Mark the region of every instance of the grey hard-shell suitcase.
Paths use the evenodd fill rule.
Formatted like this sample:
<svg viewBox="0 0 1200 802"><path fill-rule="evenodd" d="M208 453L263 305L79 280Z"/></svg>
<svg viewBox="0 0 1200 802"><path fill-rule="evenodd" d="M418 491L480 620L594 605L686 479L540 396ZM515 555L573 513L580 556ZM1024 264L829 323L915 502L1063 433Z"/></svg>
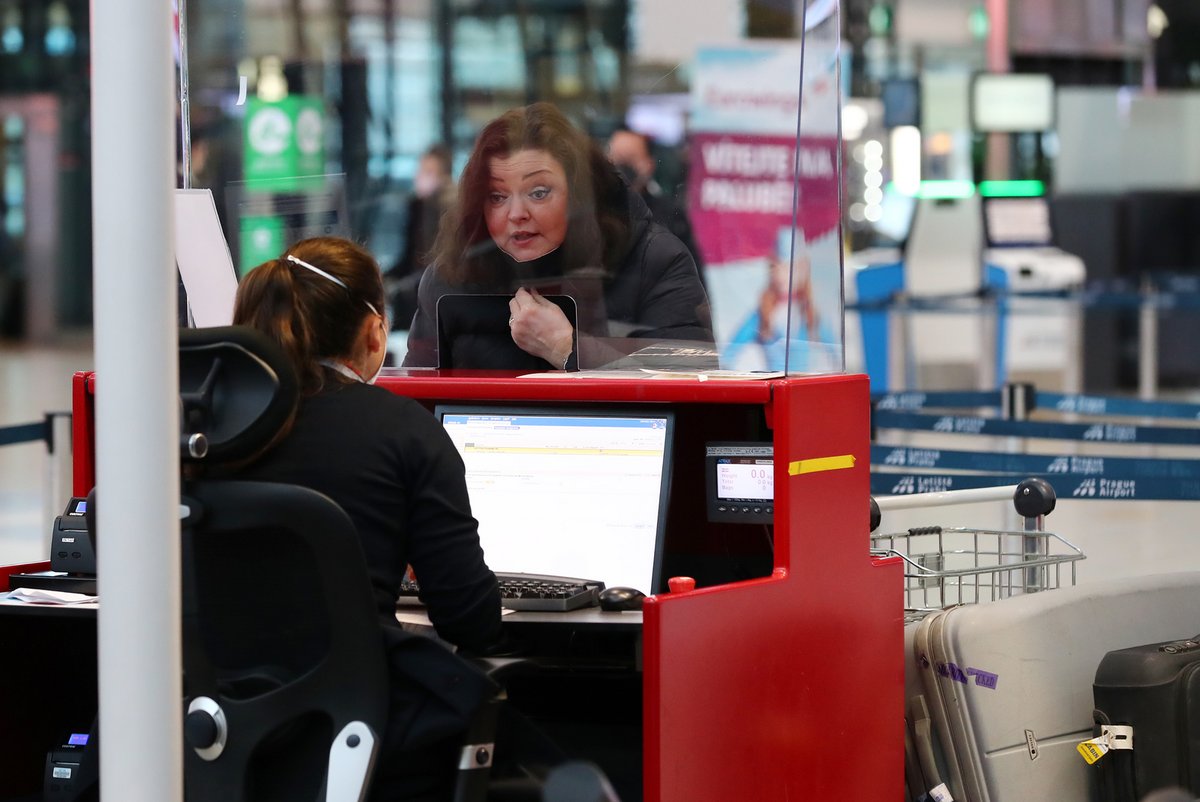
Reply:
<svg viewBox="0 0 1200 802"><path fill-rule="evenodd" d="M1089 767L1076 750L1077 744L1092 737L1092 687L1096 667L1107 652L1133 642L1191 637L1196 630L1196 611L1200 609L1200 571L1131 578L1037 593L984 604L962 606L931 614L919 623L914 634L914 664L944 756L953 763L945 779L955 800L974 802L1025 802L1042 799L1057 802L1093 802Z"/></svg>

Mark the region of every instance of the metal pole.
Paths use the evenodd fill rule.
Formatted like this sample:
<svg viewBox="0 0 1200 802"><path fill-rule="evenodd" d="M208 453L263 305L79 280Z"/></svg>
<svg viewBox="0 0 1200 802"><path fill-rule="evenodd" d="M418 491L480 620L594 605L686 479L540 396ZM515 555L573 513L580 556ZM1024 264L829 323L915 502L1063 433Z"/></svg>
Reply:
<svg viewBox="0 0 1200 802"><path fill-rule="evenodd" d="M1006 333L999 328L1001 318L999 304L1004 303L1001 299L984 297L980 301L980 338L982 353L977 365L976 380L978 389L989 390L999 384L1000 377L1004 372L1004 366L998 362L998 345Z"/></svg>
<svg viewBox="0 0 1200 802"><path fill-rule="evenodd" d="M179 79L179 101L182 173L180 186L186 190L192 187L192 154L188 60L188 41L187 0L177 0L179 59L178 71Z"/></svg>
<svg viewBox="0 0 1200 802"><path fill-rule="evenodd" d="M1035 407L1036 391L1034 385L1027 383L1006 383L1002 389L1002 418L1006 420L1023 421L1029 420L1031 414ZM1021 538L1021 553L1026 561L1037 559L1044 544L1044 539L1033 535L1027 535ZM1009 453L1025 454L1028 450L1026 438L1011 437L1006 439ZM1025 592L1038 587L1038 577L1036 567L1025 571ZM1027 532L1039 531L1043 518L1039 516L1035 518L1023 518L1021 528ZM1013 518L1018 515L1015 509L1010 508L1005 511L1005 529L1012 531L1015 527ZM1011 553L1006 545L1005 552Z"/></svg>
<svg viewBox="0 0 1200 802"><path fill-rule="evenodd" d="M93 192L95 363L97 372L96 445L99 619L99 671L101 795L104 802L177 802L182 798L182 699L180 629L177 344L173 204L175 182L173 28L171 4L149 0L105 0L92 15L92 136Z"/></svg>
<svg viewBox="0 0 1200 802"><path fill-rule="evenodd" d="M1152 401L1157 395L1158 366L1158 322L1157 299L1153 283L1148 277L1141 282L1141 303L1139 307L1138 367L1139 383L1139 398Z"/></svg>
<svg viewBox="0 0 1200 802"><path fill-rule="evenodd" d="M42 529L43 553L49 557L51 546L51 531L55 517L62 512L72 493L72 418L70 412L52 412L45 415L47 431L47 467L44 486L43 501L43 525Z"/></svg>
<svg viewBox="0 0 1200 802"><path fill-rule="evenodd" d="M440 68L440 140L448 146L453 154L458 147L453 134L457 110L455 102L455 84L452 54L454 39L454 29L455 11L451 6L450 0L438 0L435 21L437 26L436 37L439 44Z"/></svg>
<svg viewBox="0 0 1200 802"><path fill-rule="evenodd" d="M1083 357L1082 352L1084 317L1082 301L1064 301L1066 324L1066 364L1064 372L1063 393L1068 394L1079 394L1083 392Z"/></svg>
<svg viewBox="0 0 1200 802"><path fill-rule="evenodd" d="M1048 554L1048 545L1045 537L1030 534L1025 536L1025 543L1023 552L1027 561L1039 561ZM1046 587L1045 577L1046 565L1025 568L1025 593L1033 592ZM1044 531L1044 515L1023 518L1023 531L1030 533L1040 533Z"/></svg>
<svg viewBox="0 0 1200 802"><path fill-rule="evenodd" d="M1009 56L1009 5L1008 0L985 0L984 4L988 19L988 30L985 48L987 71L994 73L1008 73L1011 69L1011 62ZM985 178L996 179L1007 179L1011 172L1011 161L1009 149L1012 135L1003 133L986 134L985 149Z"/></svg>
<svg viewBox="0 0 1200 802"><path fill-rule="evenodd" d="M886 351L888 386L882 389L889 392L894 392L909 389L915 389L917 385L912 374L915 370L911 353L911 338L912 315L906 297L894 297L885 310L887 325Z"/></svg>

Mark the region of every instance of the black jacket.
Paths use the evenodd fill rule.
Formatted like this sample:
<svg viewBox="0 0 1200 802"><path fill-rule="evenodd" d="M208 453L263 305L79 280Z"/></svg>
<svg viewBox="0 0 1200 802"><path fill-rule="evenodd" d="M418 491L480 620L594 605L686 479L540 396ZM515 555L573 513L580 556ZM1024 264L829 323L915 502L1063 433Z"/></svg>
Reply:
<svg viewBox="0 0 1200 802"><path fill-rule="evenodd" d="M678 340L713 342L709 304L692 256L681 241L653 219L644 201L634 191L625 192L630 228L629 246L617 267L606 270L561 264L554 253L533 262L517 264L507 259L499 260L499 273L487 281L457 286L448 281L435 264L424 272L418 294L419 303L409 334L405 366L438 366L437 301L444 295L463 293L512 294L519 286L536 287L545 294L568 294L575 298L578 308L578 367L598 367L651 341ZM508 369L548 369L554 366L532 357L516 365L501 355L499 364L492 356L500 353L481 338L469 347L475 354L470 367ZM499 336L508 337L505 329Z"/></svg>
<svg viewBox="0 0 1200 802"><path fill-rule="evenodd" d="M328 495L344 509L357 528L377 601L391 670L391 707L382 750L396 764L384 772L405 775L393 779L403 787L412 787L415 773L436 767L422 765L421 750L462 730L475 707L495 689L484 674L431 638L402 631L395 618L397 593L407 565L414 566L429 617L443 639L470 650L484 651L501 639L498 582L485 562L469 503L462 460L443 428L429 412L414 401L374 386L342 382L331 374L326 390L303 400L293 427L287 437L251 466L240 471L237 478L302 485ZM419 756L405 761L396 756L416 749Z"/></svg>

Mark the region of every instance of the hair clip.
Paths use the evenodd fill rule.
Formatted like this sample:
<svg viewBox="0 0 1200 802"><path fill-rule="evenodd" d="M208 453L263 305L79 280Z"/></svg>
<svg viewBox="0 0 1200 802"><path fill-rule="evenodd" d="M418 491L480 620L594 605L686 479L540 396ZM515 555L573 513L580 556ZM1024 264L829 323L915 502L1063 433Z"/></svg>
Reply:
<svg viewBox="0 0 1200 802"><path fill-rule="evenodd" d="M349 292L349 287L340 279L330 273L319 268L291 254L286 254L286 260L305 268L331 281L345 289ZM364 302L373 314L378 315L380 314L374 305L364 299Z"/></svg>

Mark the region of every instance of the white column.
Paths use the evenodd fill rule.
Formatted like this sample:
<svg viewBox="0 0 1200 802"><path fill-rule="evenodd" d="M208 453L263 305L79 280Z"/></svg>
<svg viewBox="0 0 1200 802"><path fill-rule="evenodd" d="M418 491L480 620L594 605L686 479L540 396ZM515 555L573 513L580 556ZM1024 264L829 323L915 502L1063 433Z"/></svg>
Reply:
<svg viewBox="0 0 1200 802"><path fill-rule="evenodd" d="M175 166L171 4L160 0L107 0L92 5L92 60L93 186L96 406L97 531L100 608L99 639L101 794L105 802L176 802L182 798L182 741L179 572L176 273L173 251L173 195Z"/></svg>

